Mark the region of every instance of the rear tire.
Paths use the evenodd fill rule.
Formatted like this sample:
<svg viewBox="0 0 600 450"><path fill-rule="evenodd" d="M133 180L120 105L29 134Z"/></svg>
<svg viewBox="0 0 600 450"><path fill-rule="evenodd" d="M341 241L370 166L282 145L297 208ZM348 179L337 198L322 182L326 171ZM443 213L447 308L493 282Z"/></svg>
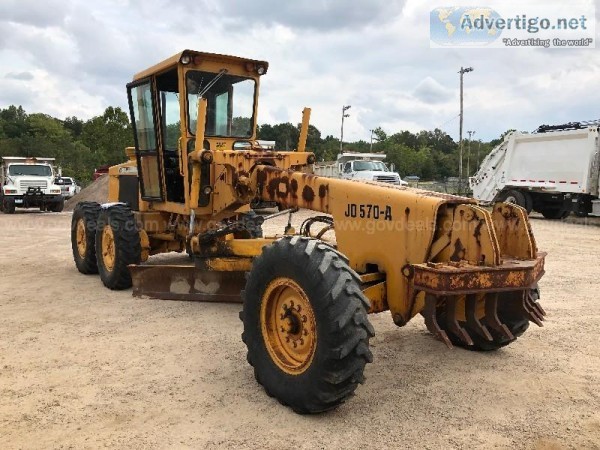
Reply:
<svg viewBox="0 0 600 450"><path fill-rule="evenodd" d="M103 284L111 290L123 290L132 286L132 279L128 268L128 264L139 264L141 260L141 246L139 234L134 216L130 208L124 205L119 204L101 209L98 219L98 226L96 232L96 250L98 271Z"/></svg>
<svg viewBox="0 0 600 450"><path fill-rule="evenodd" d="M71 239L73 256L77 269L84 274L97 274L98 270L96 256L95 239L98 219L100 211L100 204L93 202L80 202L75 207L72 218L71 229Z"/></svg>
<svg viewBox="0 0 600 450"><path fill-rule="evenodd" d="M359 277L348 265L344 257L335 250L317 240L296 236L284 238L265 248L253 265L243 294L244 304L240 317L244 325L243 339L248 349L247 360L254 368L255 377L268 394L299 413L315 413L333 409L352 396L359 383L364 381L363 371L366 363L373 361L368 339L375 333L367 318L369 302L360 290Z"/></svg>
<svg viewBox="0 0 600 450"><path fill-rule="evenodd" d="M570 213L571 212L562 208L545 208L540 210L540 211L544 218L551 220L558 220L566 218Z"/></svg>

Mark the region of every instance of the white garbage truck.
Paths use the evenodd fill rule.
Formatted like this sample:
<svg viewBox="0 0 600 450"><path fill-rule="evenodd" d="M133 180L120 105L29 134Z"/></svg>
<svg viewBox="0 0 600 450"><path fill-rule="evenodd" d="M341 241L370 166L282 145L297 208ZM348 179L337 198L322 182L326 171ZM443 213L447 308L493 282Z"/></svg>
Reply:
<svg viewBox="0 0 600 450"><path fill-rule="evenodd" d="M542 125L534 133L512 132L484 159L477 173L468 180L475 198L484 204L491 204L497 201L503 201L515 203L525 208L528 212L537 211L548 219L562 219L572 212L580 216L585 216L589 214L600 215L599 184L600 147L599 132L600 122L573 122L562 125Z"/></svg>
<svg viewBox="0 0 600 450"><path fill-rule="evenodd" d="M402 180L399 174L390 169L383 161L387 155L380 153L367 153L345 152L340 154L335 162L327 163L316 163L314 166L314 174L322 176L367 181L376 181L398 185L407 185L408 183Z"/></svg>
<svg viewBox="0 0 600 450"><path fill-rule="evenodd" d="M7 214L13 214L16 208L39 208L43 211L59 212L63 210L64 204L64 198L61 194L61 187L55 184L56 173L54 169L54 158L24 157L2 157L0 168L0 210Z"/></svg>

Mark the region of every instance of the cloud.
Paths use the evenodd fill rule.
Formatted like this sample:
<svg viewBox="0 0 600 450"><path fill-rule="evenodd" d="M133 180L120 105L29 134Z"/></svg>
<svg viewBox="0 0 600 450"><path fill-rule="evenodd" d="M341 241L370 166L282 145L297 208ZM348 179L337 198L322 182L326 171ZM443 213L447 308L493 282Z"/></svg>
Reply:
<svg viewBox="0 0 600 450"><path fill-rule="evenodd" d="M449 89L443 86L430 76L428 76L418 84L413 92L415 98L430 104L436 104L443 103L454 97L454 93Z"/></svg>
<svg viewBox="0 0 600 450"><path fill-rule="evenodd" d="M10 72L5 75L4 78L8 79L19 80L28 81L33 80L34 76L31 72L24 71L26 72L13 73L15 72Z"/></svg>
<svg viewBox="0 0 600 450"><path fill-rule="evenodd" d="M60 25L68 12L69 8L69 1L55 0L43 0L43 5L37 0L3 0L0 3L0 19L4 21L31 25L39 27L47 27Z"/></svg>
<svg viewBox="0 0 600 450"><path fill-rule="evenodd" d="M219 16L230 18L246 24L282 24L296 29L309 30L317 30L323 32L330 32L342 29L350 29L359 30L371 24L386 22L401 13L404 5L404 0L357 0L350 2L346 0L300 0L290 1L268 0L257 1L237 0L222 0L213 4Z"/></svg>
<svg viewBox="0 0 600 450"><path fill-rule="evenodd" d="M224 0L107 0L92 3L81 0L45 0L42 9L35 0L3 0L0 4L0 109L12 103L21 104L28 112L41 112L63 117L76 115L84 119L101 114L108 105L126 107L125 84L138 72L186 48L269 60L269 72L261 81L259 123L300 122L302 107L312 107L312 122L325 135L339 136L341 105L353 105L343 133L346 140L369 139L369 129L381 126L388 132L441 128L457 139L459 67L473 66L475 70L465 76L465 129L476 130L478 138L493 139L508 128L531 129L540 124L595 118L600 94L593 86L599 75L600 53L596 50L491 49L429 49L429 10L440 5L416 0L379 0L367 1L299 0L292 2Z"/></svg>

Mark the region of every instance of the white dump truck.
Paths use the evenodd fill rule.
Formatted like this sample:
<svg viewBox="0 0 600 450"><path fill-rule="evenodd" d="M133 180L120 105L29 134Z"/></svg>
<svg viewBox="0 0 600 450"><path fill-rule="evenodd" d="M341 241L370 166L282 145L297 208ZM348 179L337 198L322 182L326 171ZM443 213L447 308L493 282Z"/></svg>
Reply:
<svg viewBox="0 0 600 450"><path fill-rule="evenodd" d="M399 175L387 166L383 161L386 156L380 153L365 153L345 152L338 155L337 161L330 163L316 163L314 166L314 173L321 176L368 181L376 181L400 185L407 185L408 183L402 180Z"/></svg>
<svg viewBox="0 0 600 450"><path fill-rule="evenodd" d="M59 212L63 210L64 204L64 198L61 193L61 187L55 184L56 173L54 169L54 158L20 157L2 157L0 168L0 208L4 213L11 214L15 212L15 208L39 208L43 211Z"/></svg>
<svg viewBox="0 0 600 450"><path fill-rule="evenodd" d="M545 218L552 219L564 218L571 212L581 216L589 214L600 215L599 184L599 168L600 158L599 123L591 122L576 122L563 125L552 126L542 125L533 133L512 132L483 160L479 171L469 181L474 197L484 204L490 204L497 201L508 201L524 207L529 213L533 210L541 213Z"/></svg>

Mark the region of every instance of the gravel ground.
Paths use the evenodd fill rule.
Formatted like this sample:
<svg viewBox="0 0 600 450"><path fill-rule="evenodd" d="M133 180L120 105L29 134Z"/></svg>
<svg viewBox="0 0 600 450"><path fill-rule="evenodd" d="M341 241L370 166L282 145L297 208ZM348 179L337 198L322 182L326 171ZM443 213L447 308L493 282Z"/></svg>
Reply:
<svg viewBox="0 0 600 450"><path fill-rule="evenodd" d="M130 291L112 292L104 288L97 277L80 275L73 265L69 239L70 213L21 213L0 216L0 424L0 448L165 448L383 448L524 448L529 449L600 448L600 337L599 269L600 231L597 227L538 220L531 220L540 248L549 252L546 274L541 283L542 303L549 315L544 329L532 326L525 336L507 348L494 353L481 354L457 349L450 350L427 333L420 318L399 330L387 312L371 317L377 333L371 342L375 360L366 368L367 381L352 400L331 413L300 417L267 396L254 380L240 337L239 305L133 299Z"/></svg>

